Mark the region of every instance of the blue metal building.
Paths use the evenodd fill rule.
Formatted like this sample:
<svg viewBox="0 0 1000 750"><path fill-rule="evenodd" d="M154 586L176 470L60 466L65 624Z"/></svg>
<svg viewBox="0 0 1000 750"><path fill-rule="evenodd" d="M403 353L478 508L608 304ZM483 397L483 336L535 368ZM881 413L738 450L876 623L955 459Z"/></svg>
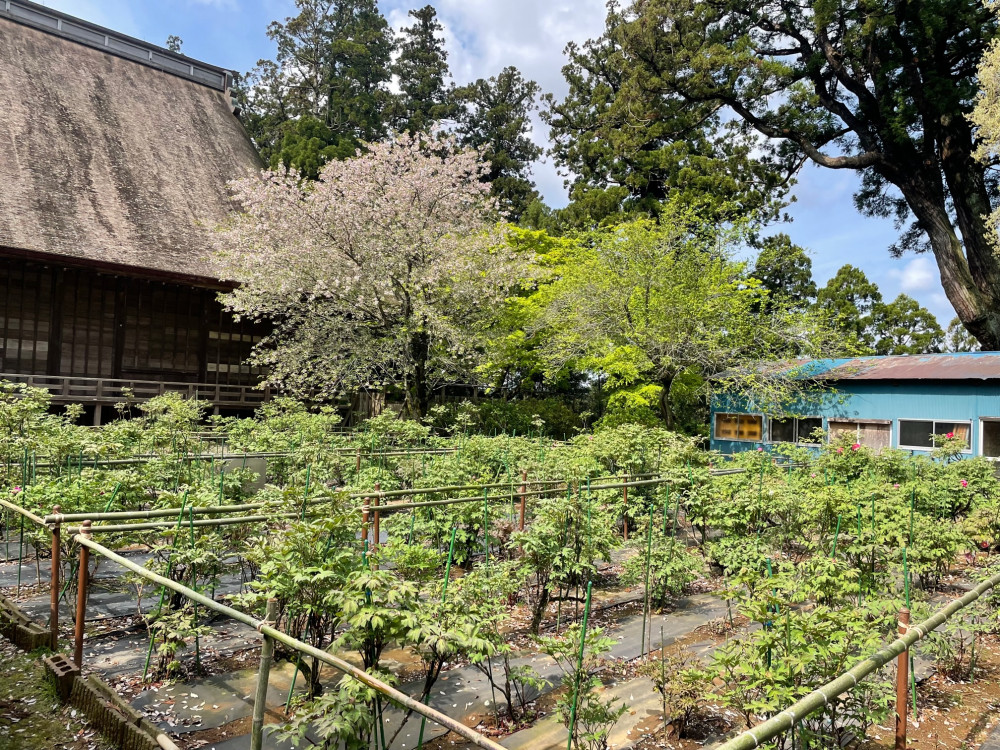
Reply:
<svg viewBox="0 0 1000 750"><path fill-rule="evenodd" d="M808 391L787 410L796 417L773 416L755 408L744 399L719 394L711 404L711 447L726 454L787 442L816 445L815 429L824 429L827 439L852 432L857 442L877 450L892 447L924 454L934 450L935 436L950 433L967 440L967 455L1000 458L1000 352L964 353L809 360L785 363L775 368L775 376L811 380L817 385L811 396Z"/></svg>

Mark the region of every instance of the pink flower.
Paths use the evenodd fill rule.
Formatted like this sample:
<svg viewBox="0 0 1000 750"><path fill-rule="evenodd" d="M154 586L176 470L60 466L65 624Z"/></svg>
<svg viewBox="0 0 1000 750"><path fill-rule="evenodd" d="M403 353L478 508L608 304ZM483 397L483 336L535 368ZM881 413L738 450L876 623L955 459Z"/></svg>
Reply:
<svg viewBox="0 0 1000 750"><path fill-rule="evenodd" d="M851 447L852 451L856 451L861 447L861 443L854 443Z"/></svg>
<svg viewBox="0 0 1000 750"><path fill-rule="evenodd" d="M837 449L837 453L840 454L844 453L843 452L843 449L839 447Z"/></svg>
<svg viewBox="0 0 1000 750"><path fill-rule="evenodd" d="M954 434L953 432L949 432L946 434L946 438L950 439L954 438Z"/></svg>
<svg viewBox="0 0 1000 750"><path fill-rule="evenodd" d="M758 447L757 450L759 452L763 452L763 447Z"/></svg>
<svg viewBox="0 0 1000 750"><path fill-rule="evenodd" d="M811 473L811 477L814 478L816 477L816 473Z"/></svg>
<svg viewBox="0 0 1000 750"><path fill-rule="evenodd" d="M894 488L898 488L901 486L897 483L892 485Z"/></svg>
<svg viewBox="0 0 1000 750"><path fill-rule="evenodd" d="M964 488L966 488L968 485L968 481L964 479L960 480L960 485Z"/></svg>
<svg viewBox="0 0 1000 750"><path fill-rule="evenodd" d="M12 491L12 493L16 495L17 494L21 492L22 488L19 486L15 486Z"/></svg>

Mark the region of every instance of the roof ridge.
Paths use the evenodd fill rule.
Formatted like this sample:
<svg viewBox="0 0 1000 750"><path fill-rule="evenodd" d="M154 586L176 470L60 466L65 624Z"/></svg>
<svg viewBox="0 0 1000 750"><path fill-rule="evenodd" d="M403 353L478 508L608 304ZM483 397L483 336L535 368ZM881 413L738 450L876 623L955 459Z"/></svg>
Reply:
<svg viewBox="0 0 1000 750"><path fill-rule="evenodd" d="M27 0L0 0L0 17L46 32L79 44L103 51L158 70L225 92L231 86L232 74L230 70L197 60L159 46L98 25Z"/></svg>

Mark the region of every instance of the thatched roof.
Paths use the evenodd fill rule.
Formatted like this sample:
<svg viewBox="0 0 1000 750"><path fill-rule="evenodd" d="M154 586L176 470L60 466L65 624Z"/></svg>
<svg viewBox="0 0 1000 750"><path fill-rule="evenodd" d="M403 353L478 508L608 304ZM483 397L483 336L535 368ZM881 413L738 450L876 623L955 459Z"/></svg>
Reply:
<svg viewBox="0 0 1000 750"><path fill-rule="evenodd" d="M225 183L261 166L242 125L232 112L225 92L0 16L0 249L65 256L102 265L112 264L188 276L210 277L206 259L210 251L207 234L234 208Z"/></svg>

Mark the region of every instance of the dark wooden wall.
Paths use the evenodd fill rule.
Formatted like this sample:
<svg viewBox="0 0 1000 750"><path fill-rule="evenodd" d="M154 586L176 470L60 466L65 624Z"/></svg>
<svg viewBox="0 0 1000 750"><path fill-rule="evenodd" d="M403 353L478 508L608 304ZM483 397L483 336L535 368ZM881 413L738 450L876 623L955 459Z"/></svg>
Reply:
<svg viewBox="0 0 1000 750"><path fill-rule="evenodd" d="M14 259L0 258L0 373L119 378L180 382L254 384L260 374L243 363L264 330L251 323L234 321L217 300L214 290Z"/></svg>

